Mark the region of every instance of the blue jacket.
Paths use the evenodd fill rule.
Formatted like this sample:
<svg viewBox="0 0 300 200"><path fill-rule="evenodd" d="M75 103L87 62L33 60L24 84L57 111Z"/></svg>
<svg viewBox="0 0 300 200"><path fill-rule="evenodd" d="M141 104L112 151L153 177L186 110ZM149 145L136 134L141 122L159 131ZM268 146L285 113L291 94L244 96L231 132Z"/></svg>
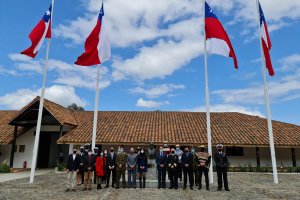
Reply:
<svg viewBox="0 0 300 200"><path fill-rule="evenodd" d="M184 165L181 167L185 167L185 163L186 164L190 165L187 167L192 168L193 162L193 154L189 152L187 153L184 152L182 155L181 160L182 165Z"/></svg>
<svg viewBox="0 0 300 200"><path fill-rule="evenodd" d="M75 159L74 161L73 158L73 154L70 154L68 157L67 163L67 167L66 168L70 171L77 171L79 168L80 163L80 159L79 155L76 154Z"/></svg>
<svg viewBox="0 0 300 200"><path fill-rule="evenodd" d="M167 160L167 155L164 153L163 152L161 156L161 154L159 151L156 155L156 160L157 170L166 170ZM159 165L163 164L164 166L162 167Z"/></svg>

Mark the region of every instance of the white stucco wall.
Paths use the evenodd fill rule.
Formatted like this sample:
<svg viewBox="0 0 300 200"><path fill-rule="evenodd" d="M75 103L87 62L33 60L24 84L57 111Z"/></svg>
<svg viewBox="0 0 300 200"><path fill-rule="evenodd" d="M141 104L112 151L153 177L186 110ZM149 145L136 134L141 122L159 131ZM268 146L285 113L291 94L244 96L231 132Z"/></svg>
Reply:
<svg viewBox="0 0 300 200"><path fill-rule="evenodd" d="M242 166L247 165L250 163L252 167L256 167L256 150L255 148L245 147L244 150L244 156L229 156L228 159L232 166L237 167L240 165ZM287 167L292 167L292 161L291 148L275 148L276 159L277 167L282 167L280 166ZM270 151L268 147L260 147L259 149L261 166L267 166L271 167L272 165ZM300 162L300 148L296 149L296 154L297 166L299 166Z"/></svg>

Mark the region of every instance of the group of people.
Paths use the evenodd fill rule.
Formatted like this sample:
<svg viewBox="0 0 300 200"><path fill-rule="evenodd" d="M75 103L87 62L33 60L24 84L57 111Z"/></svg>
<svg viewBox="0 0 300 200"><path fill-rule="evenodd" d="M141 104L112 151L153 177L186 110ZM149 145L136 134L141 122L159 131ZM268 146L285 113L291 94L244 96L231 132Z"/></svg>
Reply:
<svg viewBox="0 0 300 200"><path fill-rule="evenodd" d="M92 190L92 181L94 176L94 184L96 184L98 189L102 189L102 184L105 184L105 188L109 188L110 178L112 181L111 186L117 189L121 187L126 188L136 188L137 184L136 180L139 179L139 188L145 188L146 182L146 174L148 170L148 159L144 148L131 148L128 154L124 151L124 146L119 146L116 153L113 146L110 147L109 151L105 150L101 151L95 146L94 154L88 144L84 147L80 147L80 152L73 148L73 153L68 156L67 165L67 178L68 182L66 191L75 191L75 186L83 184L83 190ZM178 189L178 181L182 181L183 175L183 189L187 189L187 180L189 180L189 185L192 190L195 185L199 190L202 189L202 176L204 175L207 190L210 190L209 185L209 178L208 174L212 156L205 152L203 147L199 153L192 149L190 151L189 147L185 147L183 152L177 144L176 148L172 148L167 151L161 146L155 156L158 184L158 189L162 188L166 188L166 176L170 181L170 185L169 189ZM214 158L216 163L216 167L218 179L218 190L222 190L223 180L225 190L229 191L227 176L228 161L227 156L223 151L223 145L217 144L217 152ZM126 186L125 173L127 169L127 182Z"/></svg>

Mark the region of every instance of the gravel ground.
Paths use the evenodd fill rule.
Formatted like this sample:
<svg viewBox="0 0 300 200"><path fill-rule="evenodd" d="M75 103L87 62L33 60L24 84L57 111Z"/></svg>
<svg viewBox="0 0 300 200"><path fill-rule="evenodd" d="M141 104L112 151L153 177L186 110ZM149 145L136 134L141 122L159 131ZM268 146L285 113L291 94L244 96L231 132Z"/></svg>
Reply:
<svg viewBox="0 0 300 200"><path fill-rule="evenodd" d="M229 186L231 190L230 192L222 191L217 191L216 181L216 177L214 177L215 183L210 187L212 191L201 190L201 191L194 189L192 192L190 189L184 190L180 189L176 190L149 188L143 189L118 189L118 190L111 188L99 190L96 190L94 185L92 191L81 191L82 187L78 187L77 192L64 192L66 179L66 174L58 174L54 172L46 175L36 176L34 184L28 184L29 179L27 178L1 183L0 184L0 199L5 199L17 200L22 199L27 200L42 199L40 200L51 199L79 199L126 200L143 199L141 200L168 199L235 199L289 199L300 199L300 174L279 174L279 185L272 184L273 179L271 174L265 174L255 173L251 174L245 173L229 173Z"/></svg>

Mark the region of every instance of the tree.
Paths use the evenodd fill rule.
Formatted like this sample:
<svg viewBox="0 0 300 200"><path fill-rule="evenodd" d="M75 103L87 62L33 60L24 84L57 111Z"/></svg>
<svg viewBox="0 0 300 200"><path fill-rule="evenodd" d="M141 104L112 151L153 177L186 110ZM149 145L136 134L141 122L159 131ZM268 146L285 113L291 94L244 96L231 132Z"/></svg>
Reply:
<svg viewBox="0 0 300 200"><path fill-rule="evenodd" d="M84 111L84 108L80 106L79 106L75 103L71 104L69 107L68 105L68 109L73 110L80 111Z"/></svg>

